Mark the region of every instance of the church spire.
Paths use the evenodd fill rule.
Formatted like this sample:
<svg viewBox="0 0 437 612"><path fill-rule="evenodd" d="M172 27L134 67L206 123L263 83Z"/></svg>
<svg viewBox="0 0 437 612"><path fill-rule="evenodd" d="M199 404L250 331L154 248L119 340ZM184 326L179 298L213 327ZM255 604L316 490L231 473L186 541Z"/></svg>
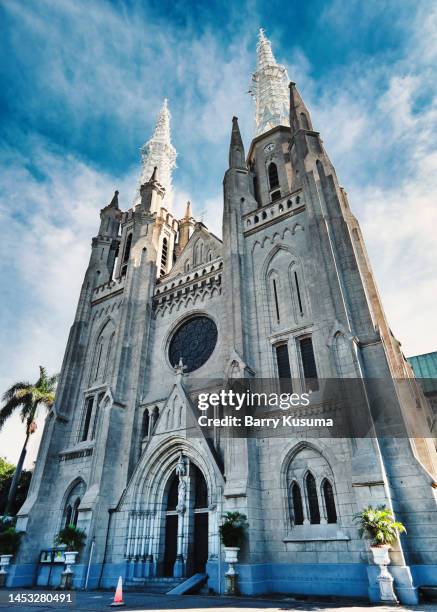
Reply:
<svg viewBox="0 0 437 612"><path fill-rule="evenodd" d="M108 206L109 207L115 208L117 209L119 208L119 204L118 199L119 191L117 190L115 190L114 195L111 201Z"/></svg>
<svg viewBox="0 0 437 612"><path fill-rule="evenodd" d="M155 167L157 168L154 178L165 188L165 194L163 202L163 206L170 210L172 202L172 171L176 164L176 151L171 142L170 120L171 116L168 107L168 102L165 98L163 104L159 113L153 135L149 141L145 143L141 149L142 165L141 174L139 184L141 186L149 181ZM141 201L140 191L139 189L133 205L138 205Z"/></svg>
<svg viewBox="0 0 437 612"><path fill-rule="evenodd" d="M229 168L246 168L245 158L244 147L238 123L238 118L234 116L232 120L232 128L230 145L229 154Z"/></svg>
<svg viewBox="0 0 437 612"><path fill-rule="evenodd" d="M300 129L313 131L313 129L310 114L297 89L295 83L291 82L289 85L290 93L290 122L293 134Z"/></svg>
<svg viewBox="0 0 437 612"><path fill-rule="evenodd" d="M192 205L190 201L187 201L186 206L184 217L184 219L190 219L192 216Z"/></svg>
<svg viewBox="0 0 437 612"><path fill-rule="evenodd" d="M257 67L256 71L252 76L253 85L250 92L255 99L256 108L255 113L255 136L258 136L278 125L282 125L289 126L289 111L288 76L285 67L277 63L272 51L270 42L266 37L262 28L260 28L257 49Z"/></svg>

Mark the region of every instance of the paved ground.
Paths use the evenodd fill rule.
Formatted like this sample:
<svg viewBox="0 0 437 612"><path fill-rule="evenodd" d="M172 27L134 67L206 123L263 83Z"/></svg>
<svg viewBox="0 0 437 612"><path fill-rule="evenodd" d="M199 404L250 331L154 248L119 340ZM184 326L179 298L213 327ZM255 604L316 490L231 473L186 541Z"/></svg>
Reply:
<svg viewBox="0 0 437 612"><path fill-rule="evenodd" d="M247 598L233 598L209 596L173 596L138 593L124 593L124 600L126 605L119 610L127 611L146 611L183 610L189 612L200 612L204 609L215 610L226 612L259 612L263 611L276 612L296 611L301 612L366 612L393 612L393 607L381 606L370 606L363 603L339 601L335 602L304 602L295 600L291 597L283 597L275 599ZM1 590L1 596L0 609L11 611L16 610L22 612L65 612L69 610L73 612L95 612L117 610L109 605L112 601L113 593L100 591L75 593L76 600L74 604L49 604L3 603L8 601L7 594L11 593L15 594L20 593L26 595L42 591L21 590L5 591ZM412 608L396 607L399 612L412 610L418 612L437 612L437 604L423 604Z"/></svg>

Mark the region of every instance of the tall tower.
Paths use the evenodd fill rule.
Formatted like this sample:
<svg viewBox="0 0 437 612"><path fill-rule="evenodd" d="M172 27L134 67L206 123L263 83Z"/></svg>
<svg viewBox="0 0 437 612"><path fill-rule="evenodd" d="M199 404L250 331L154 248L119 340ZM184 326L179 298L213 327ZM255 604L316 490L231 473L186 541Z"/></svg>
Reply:
<svg viewBox="0 0 437 612"><path fill-rule="evenodd" d="M142 165L138 191L135 200L134 205L138 205L141 199L140 194L140 187L148 181L152 175L155 167L158 167L156 178L165 190L165 194L162 205L170 211L172 207L173 195L172 176L172 172L176 165L176 151L171 142L170 120L171 116L168 106L168 100L165 98L159 113L153 135L141 148L141 159Z"/></svg>

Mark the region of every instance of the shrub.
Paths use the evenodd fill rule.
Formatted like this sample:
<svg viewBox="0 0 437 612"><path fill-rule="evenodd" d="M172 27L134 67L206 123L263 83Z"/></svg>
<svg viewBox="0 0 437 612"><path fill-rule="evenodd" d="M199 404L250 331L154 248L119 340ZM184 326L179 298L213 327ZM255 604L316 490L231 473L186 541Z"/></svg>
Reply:
<svg viewBox="0 0 437 612"><path fill-rule="evenodd" d="M380 546L389 545L396 541L400 533L406 532L406 529L402 523L395 521L392 511L384 505L375 508L368 506L360 512L354 515L354 520L359 523L360 527L359 531L360 535L372 540L371 546Z"/></svg>
<svg viewBox="0 0 437 612"><path fill-rule="evenodd" d="M21 539L25 532L18 532L12 524L8 521L0 521L0 554L10 554L15 555L19 548Z"/></svg>
<svg viewBox="0 0 437 612"><path fill-rule="evenodd" d="M228 512L223 515L224 521L219 529L221 539L225 547L239 547L244 533L244 529L248 527L247 518L245 515L239 512Z"/></svg>

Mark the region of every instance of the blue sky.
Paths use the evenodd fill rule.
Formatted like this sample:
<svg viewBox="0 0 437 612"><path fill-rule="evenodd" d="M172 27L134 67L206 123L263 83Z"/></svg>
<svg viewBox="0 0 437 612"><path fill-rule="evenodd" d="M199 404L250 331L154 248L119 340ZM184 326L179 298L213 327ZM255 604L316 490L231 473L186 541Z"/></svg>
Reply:
<svg viewBox="0 0 437 612"><path fill-rule="evenodd" d="M264 27L277 57L301 91L362 227L389 321L407 355L437 350L436 301L437 152L436 125L437 8L432 1L348 0L311 0L219 2L157 1L42 0L25 2L4 0L0 6L2 33L0 40L0 161L0 195L2 299L0 306L0 391L17 379L35 379L39 362L55 371L59 369L93 235L98 227L98 212L118 187L123 209L131 206L139 171L139 148L149 137L163 97L169 96L174 144L179 154L174 175L176 212L182 210L187 198L215 232L219 232L222 203L221 184L226 164L231 117L238 114L247 148L252 134L253 105L247 92L255 65L257 28ZM18 426L15 419L0 435L0 453L16 460L17 451L13 438Z"/></svg>

